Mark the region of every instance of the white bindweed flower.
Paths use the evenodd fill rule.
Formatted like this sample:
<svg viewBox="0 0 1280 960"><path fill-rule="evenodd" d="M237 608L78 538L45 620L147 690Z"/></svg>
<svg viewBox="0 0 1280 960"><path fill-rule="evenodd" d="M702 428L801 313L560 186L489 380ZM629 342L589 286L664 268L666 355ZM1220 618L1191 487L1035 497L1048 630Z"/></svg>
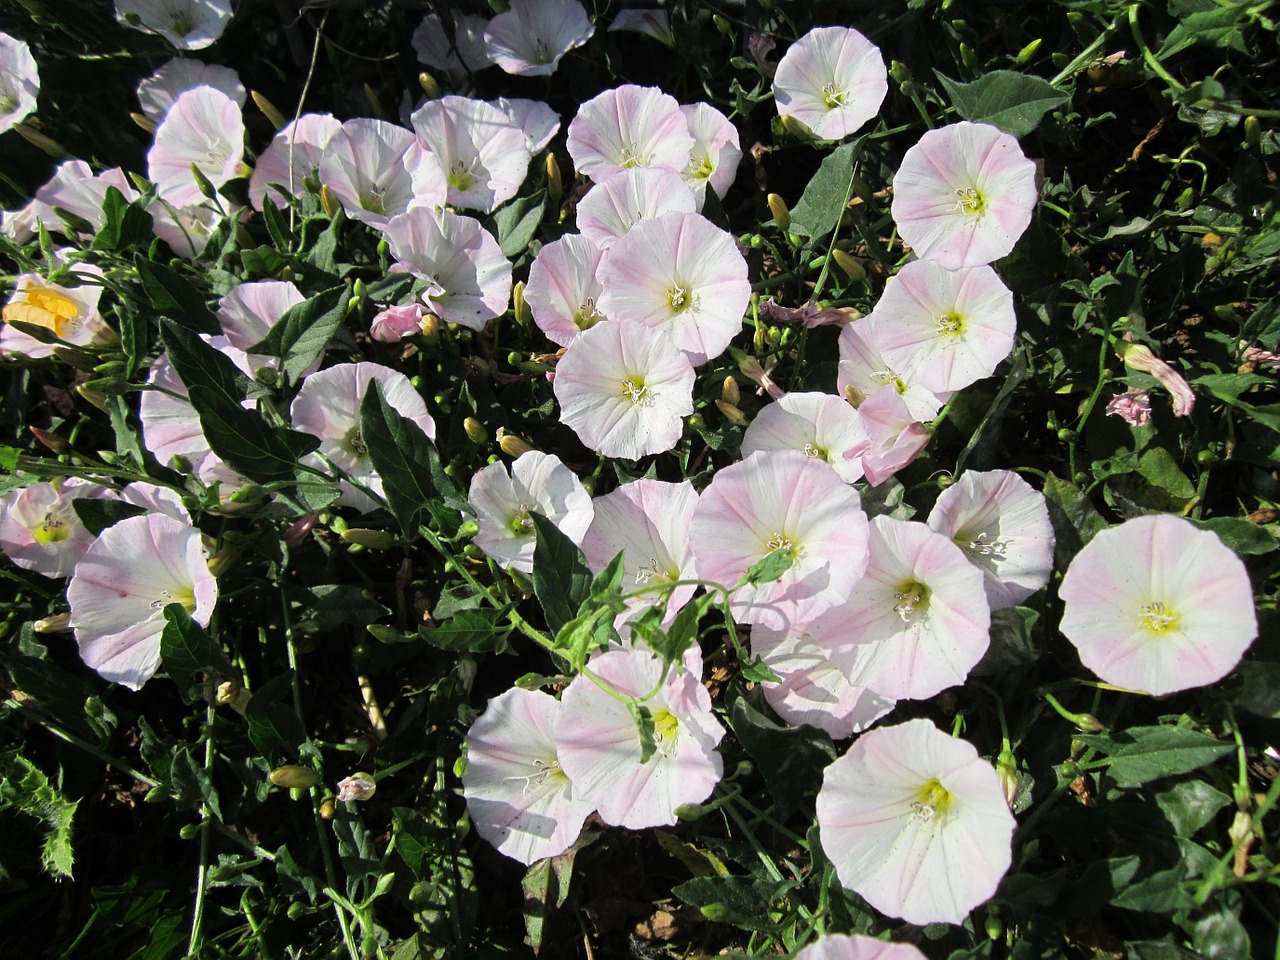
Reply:
<svg viewBox="0 0 1280 960"><path fill-rule="evenodd" d="M742 439L741 450L743 458L761 450L795 449L812 458L828 463L846 483L853 483L863 477L861 458L870 443L857 411L845 401L833 395L816 392L793 392L764 407L748 427Z"/></svg>
<svg viewBox="0 0 1280 960"><path fill-rule="evenodd" d="M235 70L216 64L208 64L189 58L175 57L140 82L137 89L137 95L143 114L159 124L179 95L200 86L209 86L224 93L242 109L247 99L247 92Z"/></svg>
<svg viewBox="0 0 1280 960"><path fill-rule="evenodd" d="M485 102L458 96L446 96L426 103L412 115L412 123L419 139L433 153L445 174L448 204L489 213L517 193L526 176L531 155L523 130L501 109Z"/></svg>
<svg viewBox="0 0 1280 960"><path fill-rule="evenodd" d="M875 116L888 91L887 72L878 48L857 31L850 28L832 26L813 29L789 48L777 65L773 86L775 101L780 115L803 124L815 137L825 140L839 140L857 131Z"/></svg>
<svg viewBox="0 0 1280 960"><path fill-rule="evenodd" d="M3 309L3 325L0 329L0 353L17 352L35 359L52 356L53 345L12 326L15 321L43 328L63 342L78 346L108 343L116 336L104 322L97 307L103 288L103 273L100 267L87 263L74 263L71 273L80 283L75 286L65 286L47 281L38 274L24 274L18 277L15 289Z"/></svg>
<svg viewBox="0 0 1280 960"><path fill-rule="evenodd" d="M576 211L578 228L583 236L603 250L622 238L639 222L653 219L667 213L696 213L700 205L682 177L669 170L650 167L636 167L616 172L595 184L579 202Z"/></svg>
<svg viewBox="0 0 1280 960"><path fill-rule="evenodd" d="M209 86L200 86L180 94L169 108L156 130L154 143L148 154L148 178L156 184L162 197L176 207L201 204L205 198L192 171L193 166L216 188L243 174L244 127L240 106L224 92Z"/></svg>
<svg viewBox="0 0 1280 960"><path fill-rule="evenodd" d="M705 102L680 106L695 142L690 162L682 174L697 198L700 211L708 186L722 200L737 176L739 164L743 156L737 129L719 110Z"/></svg>
<svg viewBox="0 0 1280 960"><path fill-rule="evenodd" d="M268 193L276 206L285 205L305 192L304 182L307 177L315 178L330 140L342 130L342 124L330 114L304 114L277 132L266 149L258 158L249 182L249 198L254 209L262 210Z"/></svg>
<svg viewBox="0 0 1280 960"><path fill-rule="evenodd" d="M588 239L578 234L568 234L558 240L543 245L531 265L524 296L537 326L551 340L561 346L568 346L579 334L605 318L596 305L602 291L597 274L603 251Z"/></svg>
<svg viewBox="0 0 1280 960"><path fill-rule="evenodd" d="M440 161L422 145L411 131L382 120L359 118L344 122L339 131L334 132L323 149L318 174L321 183L330 188L340 201L347 215L377 229L384 229L391 219L412 209L440 207L446 202L448 189Z"/></svg>
<svg viewBox="0 0 1280 960"><path fill-rule="evenodd" d="M620 170L633 167L658 166L680 173L686 168L692 155L694 140L677 101L657 88L624 85L604 92L582 104L568 128L567 147L578 172L597 182Z"/></svg>
<svg viewBox="0 0 1280 960"><path fill-rule="evenodd" d="M27 43L4 33L0 33L0 134L8 130L35 110L40 86L37 65Z"/></svg>
<svg viewBox="0 0 1280 960"><path fill-rule="evenodd" d="M489 59L507 73L524 76L550 75L555 72L561 58L571 50L584 44L595 32L583 5L577 0L512 0L508 10L495 16L483 32Z"/></svg>
<svg viewBox="0 0 1280 960"><path fill-rule="evenodd" d="M94 540L94 536L85 528L74 508L73 501L80 498L115 499L116 493L98 484L75 477L57 481L37 483L0 495L0 550L16 565L53 578L68 577Z"/></svg>
<svg viewBox="0 0 1280 960"><path fill-rule="evenodd" d="M181 51L206 48L220 38L232 18L231 0L115 0L116 15L120 22L137 30L161 36Z"/></svg>

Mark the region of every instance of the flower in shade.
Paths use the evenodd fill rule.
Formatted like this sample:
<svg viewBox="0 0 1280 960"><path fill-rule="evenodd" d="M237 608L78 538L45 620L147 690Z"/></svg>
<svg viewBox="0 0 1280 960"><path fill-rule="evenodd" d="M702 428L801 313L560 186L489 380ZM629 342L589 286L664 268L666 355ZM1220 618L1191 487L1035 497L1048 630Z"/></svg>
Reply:
<svg viewBox="0 0 1280 960"><path fill-rule="evenodd" d="M670 450L678 442L683 430L683 418L693 412L694 370L688 360L661 331L627 321L599 323L575 338L557 364L553 390L561 408L561 422L575 431L585 445L605 456L633 459Z"/></svg>
<svg viewBox="0 0 1280 960"><path fill-rule="evenodd" d="M513 688L491 700L467 733L466 769L462 776L463 791L471 819L480 835L501 852L526 865L564 852L578 838L585 820L596 808L582 799L561 768L555 738L562 709L561 703L545 693Z"/></svg>
<svg viewBox="0 0 1280 960"><path fill-rule="evenodd" d="M887 72L878 48L856 30L835 26L812 29L787 50L777 65L773 83L775 101L780 115L801 122L818 139L839 140L857 131L876 115L888 91Z"/></svg>
<svg viewBox="0 0 1280 960"><path fill-rule="evenodd" d="M18 277L15 288L2 313L4 324L0 331L0 353L15 352L34 358L50 357L54 346L12 326L15 321L43 328L63 342L80 346L110 342L116 336L105 324L98 310L98 302L102 292L102 270L93 264L75 263L70 276L83 281L78 286L65 286L47 281L38 274L24 274Z"/></svg>
<svg viewBox="0 0 1280 960"><path fill-rule="evenodd" d="M339 364L312 374L305 379L291 406L290 415L294 427L321 439L317 453L308 455L306 462L324 468L320 454L378 495L383 494L383 484L374 467L359 427L361 405L373 379L380 383L386 402L402 416L411 420L432 440L435 436L435 426L423 399L404 374L375 362ZM351 506L363 512L375 509L377 505L371 497L342 479L338 504Z"/></svg>
<svg viewBox="0 0 1280 960"><path fill-rule="evenodd" d="M880 912L919 925L937 922L960 924L972 909L991 897L1011 863L1011 843L1015 822L1006 803L996 771L968 742L948 736L925 719L865 732L844 755L826 769L816 803L821 845L842 884L860 895Z"/></svg>
<svg viewBox="0 0 1280 960"><path fill-rule="evenodd" d="M622 9L617 12L608 28L608 32L625 31L640 33L651 37L669 47L674 47L675 41L671 30L669 13L661 9Z"/></svg>
<svg viewBox="0 0 1280 960"><path fill-rule="evenodd" d="M444 172L447 188L447 200L450 205L488 212L515 195L524 181L531 156L523 130L502 110L485 102L458 96L446 96L426 103L412 115L413 125L419 139L435 156Z"/></svg>
<svg viewBox="0 0 1280 960"><path fill-rule="evenodd" d="M416 207L390 221L383 232L392 256L411 273L429 284L421 295L424 305L442 320L477 330L483 329L487 321L502 314L510 301L512 286L512 264L503 254L497 241L477 220L447 211Z"/></svg>
<svg viewBox="0 0 1280 960"><path fill-rule="evenodd" d="M576 212L578 228L582 235L602 249L606 249L623 237L639 222L652 219L667 213L695 213L700 205L683 179L674 172L660 168L637 167L619 171L603 179L590 189L578 204Z"/></svg>
<svg viewBox="0 0 1280 960"><path fill-rule="evenodd" d="M174 206L198 205L205 199L192 170L193 165L216 188L243 174L244 128L240 106L225 93L210 86L200 86L178 95L156 130L154 143L147 156L149 179L155 183L164 199Z"/></svg>
<svg viewBox="0 0 1280 960"><path fill-rule="evenodd" d="M982 265L951 270L934 261L920 260L907 263L885 289L871 316L877 320L877 345L884 360L915 383L935 393L953 392L991 375L1013 348L1016 326L1012 294L991 267Z"/></svg>
<svg viewBox="0 0 1280 960"><path fill-rule="evenodd" d="M743 458L761 450L792 449L802 451L806 456L829 463L845 483L854 483L864 475L860 459L870 444L857 410L834 394L793 392L764 407L748 427L742 439L741 450Z"/></svg>
<svg viewBox="0 0 1280 960"><path fill-rule="evenodd" d="M932 259L951 269L989 263L1007 255L1030 223L1037 196L1034 163L1023 155L1016 139L992 126L967 121L928 131L906 153L893 181L892 214L904 242L922 259Z"/></svg>
<svg viewBox="0 0 1280 960"><path fill-rule="evenodd" d="M963 682L989 646L990 612L982 586L983 576L954 543L922 523L877 516L871 520L869 565L844 604L810 625L810 632L851 681L894 699L924 699Z"/></svg>
<svg viewBox="0 0 1280 960"><path fill-rule="evenodd" d="M1192 412L1195 402L1195 397L1185 378L1164 361L1154 356L1153 352L1145 345L1134 343L1123 343L1121 347L1123 361L1126 367L1152 376L1171 394L1174 416L1187 416Z"/></svg>
<svg viewBox="0 0 1280 960"><path fill-rule="evenodd" d="M115 498L114 492L98 484L75 477L59 481L38 483L0 495L0 550L16 565L53 578L68 577L95 538L84 526L74 508L73 501L80 498Z"/></svg>
<svg viewBox="0 0 1280 960"><path fill-rule="evenodd" d="M220 90L242 108L247 100L246 90L235 70L216 64L206 64L190 58L175 57L140 82L137 89L138 100L144 115L157 123L161 121L180 94L200 86L208 86Z"/></svg>
<svg viewBox="0 0 1280 960"><path fill-rule="evenodd" d="M915 946L903 943L893 943L867 936L859 935L829 934L821 937L796 954L795 960L926 960L925 955Z"/></svg>
<svg viewBox="0 0 1280 960"><path fill-rule="evenodd" d="M581 543L594 515L592 499L574 473L555 456L531 450L516 458L510 470L501 462L484 467L474 475L469 492L469 504L479 527L474 543L497 563L528 575L532 573L536 533L530 513L537 512L546 517L574 543Z"/></svg>
<svg viewBox="0 0 1280 960"><path fill-rule="evenodd" d="M1174 515L1140 516L1098 533L1073 559L1058 590L1065 607L1059 629L1075 645L1083 664L1105 682L1159 696L1216 682L1234 668L1258 633L1250 577L1239 557L1214 534Z"/></svg>
<svg viewBox="0 0 1280 960"><path fill-rule="evenodd" d="M634 829L675 824L679 806L703 802L723 775L723 760L715 749L725 731L714 715L709 694L701 682L702 662L700 650L695 646L685 653L683 661L664 670L662 661L640 648L607 652L594 657L586 668L624 697L643 698L639 706L648 712L655 746L653 754L644 760L639 726L626 704L585 676L577 676L565 691L556 736L557 755L578 796L595 805L604 822Z"/></svg>
<svg viewBox="0 0 1280 960"><path fill-rule="evenodd" d="M912 418L918 421L932 420L951 393L936 394L889 365L882 355L879 345L884 334L883 325L871 316L843 326L838 343L840 356L837 378L838 392L858 405L886 385L891 385L901 397Z"/></svg>
<svg viewBox="0 0 1280 960"><path fill-rule="evenodd" d="M147 33L159 35L181 50L194 50L208 47L222 35L232 16L230 0L115 0L117 19L123 24Z"/></svg>
<svg viewBox="0 0 1280 960"><path fill-rule="evenodd" d="M1130 388L1122 393L1117 394L1108 403L1105 409L1105 414L1119 416L1132 426L1139 427L1147 425L1151 419L1150 395L1151 389Z"/></svg>
<svg viewBox="0 0 1280 960"><path fill-rule="evenodd" d="M413 208L442 206L446 201L448 188L440 161L408 130L383 120L358 118L343 123L341 129L333 134L324 148L319 167L319 178L339 199L347 215L378 229L384 228L392 218Z"/></svg>
<svg viewBox="0 0 1280 960"><path fill-rule="evenodd" d="M1017 605L1046 584L1052 572L1055 539L1044 496L1012 471L997 470L988 472L967 471L939 496L928 519L930 528L950 538L984 574L984 587L991 609L996 610Z"/></svg>
<svg viewBox="0 0 1280 960"><path fill-rule="evenodd" d="M226 337L232 346L247 352L265 338L270 330L289 309L304 302L305 298L293 283L288 281L264 280L245 283L232 289L219 302L217 316Z"/></svg>
<svg viewBox="0 0 1280 960"><path fill-rule="evenodd" d="M63 229L59 211L67 212L87 222L94 231L100 230L105 222L103 207L108 188L115 187L127 202L137 199L138 193L120 167L112 168L95 175L88 164L80 160L69 160L59 165L53 177L36 192L35 214L50 231L62 229L69 237L72 231L69 223Z"/></svg>
<svg viewBox="0 0 1280 960"><path fill-rule="evenodd" d="M421 63L445 72L456 81L466 80L470 72L477 71L492 65L484 35L488 21L484 17L452 10L453 40L446 33L439 16L435 13L429 14L413 32L411 43Z"/></svg>
<svg viewBox="0 0 1280 960"><path fill-rule="evenodd" d="M578 172L597 182L618 170L640 166L658 166L680 173L686 168L692 155L694 140L677 101L657 88L624 85L604 92L582 104L568 128L567 147Z"/></svg>
<svg viewBox="0 0 1280 960"><path fill-rule="evenodd" d="M914 461L930 440L931 434L927 426L914 419L903 396L893 387L887 386L879 389L862 403L858 410L870 444L862 456L862 467L867 480L872 486L877 486Z"/></svg>
<svg viewBox="0 0 1280 960"><path fill-rule="evenodd" d="M269 191L276 206L287 203L304 192L304 179L316 175L330 140L342 130L342 123L330 114L304 114L276 133L271 142L256 162L249 184L249 198L254 209L261 210Z"/></svg>
<svg viewBox="0 0 1280 960"><path fill-rule="evenodd" d="M136 690L155 674L160 664L160 636L166 623L162 609L173 602L182 605L199 625L207 627L219 594L216 581L207 565L199 529L162 513L126 518L103 531L78 563L67 590L71 624L84 662L105 678Z"/></svg>
<svg viewBox="0 0 1280 960"><path fill-rule="evenodd" d="M8 130L35 110L40 86L37 65L27 43L0 31L0 133Z"/></svg>
<svg viewBox="0 0 1280 960"><path fill-rule="evenodd" d="M605 318L596 305L602 291L597 274L603 251L588 239L578 234L570 234L541 247L530 268L529 279L524 294L536 324L551 341L565 347L584 331Z"/></svg>
<svg viewBox="0 0 1280 960"><path fill-rule="evenodd" d="M652 220L642 221L612 247L602 263L599 276L603 288L599 307L612 320L632 320L662 330L695 366L721 354L742 327L743 314L751 295L746 264L732 236L698 214L669 213Z"/></svg>
<svg viewBox="0 0 1280 960"><path fill-rule="evenodd" d="M489 58L506 73L525 76L549 75L555 72L561 58L569 51L584 44L595 32L582 4L576 0L511 0L509 8L493 18L485 29L484 36Z"/></svg>
<svg viewBox="0 0 1280 960"><path fill-rule="evenodd" d="M706 190L709 186L719 198L723 198L736 178L739 164L743 156L737 129L719 110L705 102L680 106L695 142L690 162L681 175L693 190L701 209Z"/></svg>
<svg viewBox="0 0 1280 960"><path fill-rule="evenodd" d="M371 320L370 335L377 341L390 343L398 342L421 331L421 323L424 315L422 307L417 302L403 305L387 307L382 310Z"/></svg>
<svg viewBox="0 0 1280 960"><path fill-rule="evenodd" d="M794 562L778 579L739 587L730 596L731 610L740 621L763 624L777 630L805 623L844 600L867 567L869 528L858 494L829 466L793 450L761 451L718 471L702 495L694 517L692 538L698 576L733 589L753 565L778 549L788 551Z"/></svg>

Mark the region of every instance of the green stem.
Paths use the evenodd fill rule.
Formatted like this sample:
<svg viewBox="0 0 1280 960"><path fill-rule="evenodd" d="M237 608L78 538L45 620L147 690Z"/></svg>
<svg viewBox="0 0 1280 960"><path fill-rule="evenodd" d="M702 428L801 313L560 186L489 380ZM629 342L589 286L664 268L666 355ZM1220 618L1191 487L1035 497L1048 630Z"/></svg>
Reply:
<svg viewBox="0 0 1280 960"><path fill-rule="evenodd" d="M1119 29L1123 19L1118 16L1102 33L1074 58L1055 76L1048 82L1053 86L1057 87L1065 80L1071 77L1095 59L1097 52L1104 47L1108 39Z"/></svg>
<svg viewBox="0 0 1280 960"><path fill-rule="evenodd" d="M6 698L5 705L11 709L17 709L29 714L34 721L61 739L94 756L111 766L129 775L139 782L153 788L159 785L157 781L141 773L122 760L107 753L56 725L50 718L37 715L35 711L30 709L28 703Z"/></svg>
<svg viewBox="0 0 1280 960"><path fill-rule="evenodd" d="M204 800L201 805L200 844L195 899L188 951L188 957L196 957L200 955L197 951L201 941L206 895L206 887L208 872L209 838L209 824L210 810L208 802ZM215 753L213 732L214 716L214 706L211 702L206 709L204 770L206 777L211 779Z"/></svg>
<svg viewBox="0 0 1280 960"><path fill-rule="evenodd" d="M1127 16L1132 36L1142 55L1143 59L1151 70L1160 77L1177 93L1181 93L1187 88L1177 80L1166 70L1146 43L1138 24L1138 13L1141 3L1133 3L1128 7Z"/></svg>

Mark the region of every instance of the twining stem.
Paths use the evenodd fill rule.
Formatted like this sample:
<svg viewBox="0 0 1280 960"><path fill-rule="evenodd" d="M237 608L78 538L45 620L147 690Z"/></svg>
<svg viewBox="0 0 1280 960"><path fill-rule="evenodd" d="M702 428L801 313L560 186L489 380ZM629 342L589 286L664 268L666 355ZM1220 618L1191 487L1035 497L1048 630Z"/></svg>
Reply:
<svg viewBox="0 0 1280 960"><path fill-rule="evenodd" d="M205 905L208 870L210 806L206 798L201 804L200 845L195 898L188 952L188 956L196 957L201 941ZM209 703L206 708L204 772L211 782L214 760L214 703Z"/></svg>

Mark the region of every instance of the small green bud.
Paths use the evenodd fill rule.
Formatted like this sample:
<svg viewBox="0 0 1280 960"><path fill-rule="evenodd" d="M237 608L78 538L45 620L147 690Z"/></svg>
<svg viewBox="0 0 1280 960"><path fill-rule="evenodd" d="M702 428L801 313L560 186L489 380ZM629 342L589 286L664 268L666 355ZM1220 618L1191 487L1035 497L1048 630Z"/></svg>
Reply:
<svg viewBox="0 0 1280 960"><path fill-rule="evenodd" d="M852 279L856 281L865 281L867 275L862 263L850 254L837 248L832 251L832 257L840 268Z"/></svg>
<svg viewBox="0 0 1280 960"><path fill-rule="evenodd" d="M1244 130L1245 144L1248 148L1257 146L1261 139L1262 133L1262 124L1257 116L1250 115L1245 118L1244 123Z"/></svg>
<svg viewBox="0 0 1280 960"><path fill-rule="evenodd" d="M965 67L972 69L978 68L978 58L976 52L967 43L961 42L959 45L959 51L961 56L961 60Z"/></svg>
<svg viewBox="0 0 1280 960"><path fill-rule="evenodd" d="M558 204L563 196L563 189L562 178L557 159L553 153L548 153L546 157L545 166L548 196L553 204Z"/></svg>
<svg viewBox="0 0 1280 960"><path fill-rule="evenodd" d="M124 361L115 360L102 363L94 367L94 372L104 376L120 377L127 372L127 365Z"/></svg>
<svg viewBox="0 0 1280 960"><path fill-rule="evenodd" d="M201 829L199 824L189 823L182 826L179 831L181 840L191 840L198 837Z"/></svg>
<svg viewBox="0 0 1280 960"><path fill-rule="evenodd" d="M481 422L473 417L466 417L463 422L464 430L468 438L474 443L481 445L486 444L489 438L487 431Z"/></svg>
<svg viewBox="0 0 1280 960"><path fill-rule="evenodd" d="M889 73L895 82L902 84L907 82L912 79L912 74L908 66L899 61L892 60L889 69Z"/></svg>
<svg viewBox="0 0 1280 960"><path fill-rule="evenodd" d="M277 131L284 128L288 122L280 111L262 94L255 90L250 92L250 96L255 104Z"/></svg>
<svg viewBox="0 0 1280 960"><path fill-rule="evenodd" d="M441 89L439 84L431 73L424 71L419 73L417 79L427 99L432 100L440 99L441 94Z"/></svg>
<svg viewBox="0 0 1280 960"><path fill-rule="evenodd" d="M788 231L791 223L791 219L788 207L784 200L777 193L770 193L767 197L767 205L773 217L775 225L783 232Z"/></svg>
<svg viewBox="0 0 1280 960"><path fill-rule="evenodd" d="M355 528L349 528L341 533L341 537L345 542L377 550L389 550L402 543L397 535L390 531L386 530Z"/></svg>
<svg viewBox="0 0 1280 960"><path fill-rule="evenodd" d="M274 786L292 789L307 789L319 782L319 776L313 769L294 764L289 764L278 767L270 772L269 779Z"/></svg>
<svg viewBox="0 0 1280 960"><path fill-rule="evenodd" d="M1015 59L1017 65L1025 65L1031 61L1042 44L1042 39L1038 38L1029 43L1020 50Z"/></svg>

